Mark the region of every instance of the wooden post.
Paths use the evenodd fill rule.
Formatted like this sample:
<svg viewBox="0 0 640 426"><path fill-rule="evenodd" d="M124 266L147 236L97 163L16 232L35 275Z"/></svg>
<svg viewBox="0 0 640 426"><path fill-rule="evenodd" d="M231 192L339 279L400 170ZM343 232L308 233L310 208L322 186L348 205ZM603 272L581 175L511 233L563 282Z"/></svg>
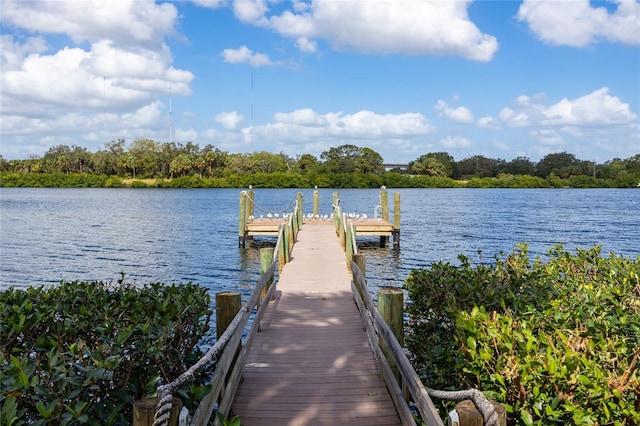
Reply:
<svg viewBox="0 0 640 426"><path fill-rule="evenodd" d="M353 260L358 266L362 273L363 277L366 277L366 259L364 255L359 253L353 255Z"/></svg>
<svg viewBox="0 0 640 426"><path fill-rule="evenodd" d="M281 273L286 262L286 254L284 244L285 244L284 231L285 227L283 223L280 227L279 232L279 236L280 242L278 246L278 271Z"/></svg>
<svg viewBox="0 0 640 426"><path fill-rule="evenodd" d="M389 212L388 193L386 189L381 189L380 194L381 218L381 219L388 223L389 220ZM388 240L388 236L380 236L380 246L385 247Z"/></svg>
<svg viewBox="0 0 640 426"><path fill-rule="evenodd" d="M262 276L265 273L269 267L273 263L274 257L274 248L270 247L265 248L260 248L260 271ZM271 279L265 286L261 294L261 298L263 301L272 283Z"/></svg>
<svg viewBox="0 0 640 426"><path fill-rule="evenodd" d="M297 207L298 207L297 211L298 229L302 226L303 222L303 216L304 212L303 207L303 195L301 192L297 193Z"/></svg>
<svg viewBox="0 0 640 426"><path fill-rule="evenodd" d="M146 397L146 398L136 401L133 408L133 426L152 426L154 422L154 418L156 410L157 397ZM169 426L178 426L179 415L183 405L181 399L174 397L172 401L172 406L168 423Z"/></svg>
<svg viewBox="0 0 640 426"><path fill-rule="evenodd" d="M366 259L364 255L365 254L358 253L353 255L353 262L357 265L361 272L363 277L366 278ZM364 300L364 295L360 293L360 297ZM360 287L358 287L358 291L360 292ZM364 284L366 287L366 280ZM367 291L365 287L364 291Z"/></svg>
<svg viewBox="0 0 640 426"><path fill-rule="evenodd" d="M286 224L281 225L284 227L282 243L284 250L284 262L287 263L290 261L290 239L289 235L290 233L289 226Z"/></svg>
<svg viewBox="0 0 640 426"><path fill-rule="evenodd" d="M215 294L216 308L216 330L217 338L219 339L232 321L241 308L241 293L234 291L226 291L224 292L220 292Z"/></svg>
<svg viewBox="0 0 640 426"><path fill-rule="evenodd" d="M380 313L393 332L401 347L404 346L404 331L403 302L404 294L402 289L392 287L386 287L378 291L378 309Z"/></svg>
<svg viewBox="0 0 640 426"><path fill-rule="evenodd" d="M353 237L352 233L353 229L347 221L347 228L345 238L345 251L347 268L350 273L351 271L351 262L353 255L354 251L353 242Z"/></svg>
<svg viewBox="0 0 640 426"><path fill-rule="evenodd" d="M484 424L483 418L480 412L476 408L472 400L467 400L457 403L455 409L458 415L458 419L459 421L458 426L483 426ZM498 424L501 426L506 426L507 422L506 409L501 403L492 402L497 415L498 415Z"/></svg>
<svg viewBox="0 0 640 426"><path fill-rule="evenodd" d="M399 249L400 243L400 193L396 192L394 195L394 220L393 241L393 245L394 249Z"/></svg>
<svg viewBox="0 0 640 426"><path fill-rule="evenodd" d="M338 204L333 204L333 218L336 235L339 235L339 229L342 212L341 213L341 209ZM335 192L334 194L334 199L337 194Z"/></svg>
<svg viewBox="0 0 640 426"><path fill-rule="evenodd" d="M314 190L313 197L313 216L314 218L318 218L319 216L319 194L318 190Z"/></svg>
<svg viewBox="0 0 640 426"><path fill-rule="evenodd" d="M382 219L388 222L389 220L389 212L388 193L386 189L382 189L380 193L381 216Z"/></svg>
<svg viewBox="0 0 640 426"><path fill-rule="evenodd" d="M251 189L247 192L248 197L247 208L247 218L253 216L254 216L254 209L255 191Z"/></svg>
<svg viewBox="0 0 640 426"><path fill-rule="evenodd" d="M378 310L385 321L392 331L400 345L404 347L404 334L403 301L404 294L401 289L393 287L386 287L378 291ZM387 346L381 340L379 344L394 374L399 385L402 387L402 383L400 375Z"/></svg>
<svg viewBox="0 0 640 426"><path fill-rule="evenodd" d="M239 208L239 227L238 232L239 238L239 243L238 247L245 247L246 243L246 218L247 220L246 211L246 204L247 206L246 198L247 194L245 190L240 193Z"/></svg>
<svg viewBox="0 0 640 426"><path fill-rule="evenodd" d="M346 248L346 231L345 227L347 222L345 213L342 213L340 218L339 227L339 237L341 245L344 251Z"/></svg>

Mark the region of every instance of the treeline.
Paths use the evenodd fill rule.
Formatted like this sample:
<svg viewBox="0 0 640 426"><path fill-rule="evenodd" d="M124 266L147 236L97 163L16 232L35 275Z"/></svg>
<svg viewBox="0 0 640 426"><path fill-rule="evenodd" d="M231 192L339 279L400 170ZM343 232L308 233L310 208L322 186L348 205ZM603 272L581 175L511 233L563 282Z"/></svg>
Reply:
<svg viewBox="0 0 640 426"><path fill-rule="evenodd" d="M92 154L84 147L61 145L50 148L43 157L34 157L22 160L6 160L0 156L0 186L82 186L103 187L136 186L185 187L297 187L371 188L381 186L398 187L636 187L640 181L640 154L626 159L617 158L601 164L579 159L567 152L549 154L536 163L525 157L519 157L509 161L476 155L457 161L446 152L426 153L404 166L386 171L382 156L374 150L347 144L331 148L321 153L319 158L309 154L303 154L295 158L281 153L258 152L250 153L230 153L209 145L202 148L191 142L185 145L173 143L161 143L146 139L135 140L127 147L123 138L106 143L104 148Z"/></svg>

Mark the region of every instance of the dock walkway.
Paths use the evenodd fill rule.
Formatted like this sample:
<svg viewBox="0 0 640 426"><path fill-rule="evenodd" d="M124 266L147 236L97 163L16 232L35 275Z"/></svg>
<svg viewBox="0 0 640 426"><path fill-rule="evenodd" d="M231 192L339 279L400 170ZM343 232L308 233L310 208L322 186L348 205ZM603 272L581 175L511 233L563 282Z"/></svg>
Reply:
<svg viewBox="0 0 640 426"><path fill-rule="evenodd" d="M313 221L303 225L292 253L291 261L284 266L277 285L276 300L270 304L248 355L243 375L232 405L232 415L239 415L242 424L247 426L258 425L401 425L400 421L384 381L378 375L378 370L361 317L354 302L345 257L331 221Z"/></svg>

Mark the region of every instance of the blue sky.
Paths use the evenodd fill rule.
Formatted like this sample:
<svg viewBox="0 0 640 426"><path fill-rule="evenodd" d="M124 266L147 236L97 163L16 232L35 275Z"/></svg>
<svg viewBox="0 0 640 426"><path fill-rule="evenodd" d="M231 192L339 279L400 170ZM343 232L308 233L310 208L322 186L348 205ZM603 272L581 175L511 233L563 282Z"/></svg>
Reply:
<svg viewBox="0 0 640 426"><path fill-rule="evenodd" d="M201 0L170 2L138 0L91 1L85 0L0 0L1 18L0 154L6 159L41 156L54 145L78 145L94 153L111 140L147 138L160 142L211 144L230 153L259 151L282 152L295 158L306 152L317 156L332 147L350 143L379 151L385 162L409 162L426 153L446 151L458 161L474 155L510 160L523 155L536 162L547 154L566 151L584 160L601 162L640 154L640 1L553 0L493 1L480 0L254 1Z"/></svg>

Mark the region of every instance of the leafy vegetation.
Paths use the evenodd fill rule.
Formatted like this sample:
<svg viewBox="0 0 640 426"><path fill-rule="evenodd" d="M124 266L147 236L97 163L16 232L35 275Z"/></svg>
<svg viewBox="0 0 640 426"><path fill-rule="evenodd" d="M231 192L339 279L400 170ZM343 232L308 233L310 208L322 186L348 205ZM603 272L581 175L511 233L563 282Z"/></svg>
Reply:
<svg viewBox="0 0 640 426"><path fill-rule="evenodd" d="M478 388L491 398L506 405L510 424L527 425L569 424L580 425L639 425L640 418L640 257L634 260L613 255L602 257L598 246L572 254L559 246L550 251L547 262L537 258L531 261L524 244L504 258L496 257L494 265L472 265L467 257L460 256L461 266L439 262L427 269L413 270L406 282L410 301L410 332L406 339L416 370L420 371L426 386L438 389Z"/></svg>
<svg viewBox="0 0 640 426"><path fill-rule="evenodd" d="M91 153L82 147L61 145L50 148L42 158L35 157L24 160L4 160L0 155L0 187L83 187L87 186L110 187L124 186L137 187L230 187L239 188L247 186L281 188L292 187L373 188L383 185L390 187L455 187L635 187L640 181L640 154L626 159L614 159L603 164L581 160L566 152L549 154L536 164L524 156L508 161L475 155L456 162L447 152L427 153L401 167L386 171L383 158L374 150L349 144L332 147L321 153L319 159L310 154L303 154L295 158L279 153L260 152L231 154L209 145L202 148L191 142L184 145L172 143L160 143L147 139L137 139L126 148L124 138L106 143L104 149Z"/></svg>
<svg viewBox="0 0 640 426"><path fill-rule="evenodd" d="M196 362L203 354L198 345L209 329L210 297L205 289L191 284L165 286L158 283L138 288L120 281L116 284L97 282L64 282L49 288L9 289L0 293L0 327L2 338L0 349L0 415L2 425L64 425L68 424L125 425L131 423L133 401L155 392L156 384L173 380ZM193 386L181 395L187 406L192 410L194 400L206 393L206 386Z"/></svg>

